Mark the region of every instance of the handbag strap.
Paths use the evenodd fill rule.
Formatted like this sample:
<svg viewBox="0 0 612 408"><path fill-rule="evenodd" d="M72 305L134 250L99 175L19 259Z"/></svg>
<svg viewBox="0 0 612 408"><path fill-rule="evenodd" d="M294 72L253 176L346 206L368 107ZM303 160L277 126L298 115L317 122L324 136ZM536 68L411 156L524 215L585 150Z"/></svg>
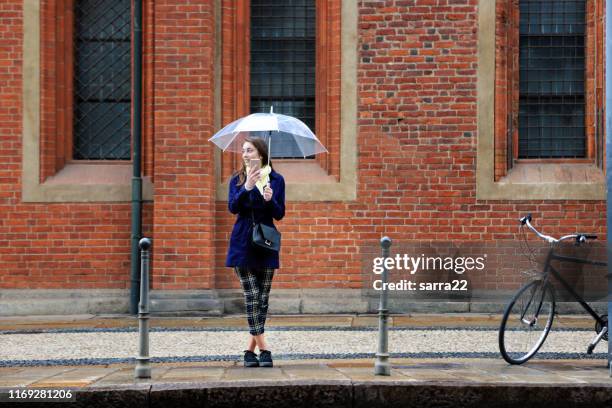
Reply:
<svg viewBox="0 0 612 408"><path fill-rule="evenodd" d="M254 212L252 207L251 205L251 212L252 226L255 226L256 224L254 218ZM251 204L252 205L252 199L249 193L249 201Z"/></svg>

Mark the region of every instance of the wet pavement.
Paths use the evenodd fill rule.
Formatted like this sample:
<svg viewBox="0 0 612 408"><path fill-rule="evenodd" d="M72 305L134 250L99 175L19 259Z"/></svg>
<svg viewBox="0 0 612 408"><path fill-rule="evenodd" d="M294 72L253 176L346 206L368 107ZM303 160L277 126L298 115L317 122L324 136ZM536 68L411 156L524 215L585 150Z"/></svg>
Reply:
<svg viewBox="0 0 612 408"><path fill-rule="evenodd" d="M605 342L593 359L551 358L535 358L521 366L510 366L495 353L487 353L485 358L465 358L440 354L433 358L425 353L415 353L408 358L391 355L391 376L374 376L374 350L365 358L353 358L350 353L327 354L322 359L307 356L275 355L274 368L244 368L236 350L232 350L214 361L185 361L161 360L152 364L152 377L148 379L135 379L132 361L97 364L95 360L86 365L46 364L11 365L8 359L0 370L0 406L9 402L9 392L19 390L73 390L73 401L65 402L66 406L192 406L304 406L475 406L535 406L539 407L552 406L612 406L612 380L606 367ZM30 334L63 335L67 332L75 333L122 329L131 330L137 327L137 320L130 316L82 316L21 317L0 318L0 344L6 346L14 335ZM305 333L315 330L334 329L334 334L354 330L376 337L377 316L337 315L299 316L271 316L267 325L270 331L301 330ZM498 315L397 315L391 317L390 328L397 330L419 330L426 328L443 333L445 328L472 329L477 331L495 331L500 320ZM243 315L217 318L151 318L151 326L162 335L169 329L218 330L222 333L243 333L246 328ZM560 318L554 324L565 330L585 331L591 327L590 318L569 316ZM21 406L35 403L33 399L24 399ZM53 406L62 406L61 401L56 399ZM350 336L346 347L351 350Z"/></svg>

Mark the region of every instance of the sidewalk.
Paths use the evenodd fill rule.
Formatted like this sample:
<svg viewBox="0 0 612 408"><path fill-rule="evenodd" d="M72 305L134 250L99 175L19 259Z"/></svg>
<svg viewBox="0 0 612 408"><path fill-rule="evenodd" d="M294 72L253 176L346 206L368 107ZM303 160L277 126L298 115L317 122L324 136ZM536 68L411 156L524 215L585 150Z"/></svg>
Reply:
<svg viewBox="0 0 612 408"><path fill-rule="evenodd" d="M200 336L182 343L174 338L168 349L187 347L196 339L207 339L220 344L222 353L210 359L200 350L200 359L193 353L180 357L157 350L151 379L135 380L131 357L117 362L94 358L81 365L64 365L61 360L23 360L0 358L0 386L5 398L7 390L20 387L75 390L77 402L66 402L66 406L182 406L271 406L279 407L322 406L370 407L383 406L463 406L486 407L507 406L536 407L556 406L610 406L612 402L612 383L605 361L606 342L599 346L594 359L573 359L568 357L586 357L586 353L549 353L522 366L509 366L499 357L495 344L480 345L470 337L465 350L484 350L471 357L461 350L449 353L435 353L436 343L444 343L449 336L486 336L488 342L495 336L499 319L497 315L448 314L444 315L394 315L390 319L391 336L411 335L411 343L425 338L423 347L403 355L390 340L391 377L374 376L374 355L377 336L377 317L370 315L271 316L267 325L270 340L277 336L279 340L270 344L283 348L283 336L290 336L297 353L274 351L275 368L242 368L241 349L229 349L229 344L243 344L246 337L245 316L213 318L151 318L151 326L159 341L151 343L151 350L160 349L163 338L170 336ZM48 342L38 342L40 350L56 352L49 343L65 343L66 336L92 336L93 347L106 336L134 335L138 323L134 317L85 315L17 318L0 318L0 354L11 356L5 349L20 348L29 337L48 336ZM584 317L561 316L554 326L562 330L551 333L547 342L564 335L592 337L591 320ZM339 340L335 352L307 353L316 346L309 336L324 336L323 341ZM72 344L61 344L77 354L84 348L71 337ZM368 340L367 351L356 359L353 350L365 350L362 337ZM136 343L129 346L127 352L134 356L138 347ZM400 344L400 350L409 349L410 344ZM585 343L575 350L587 348Z"/></svg>

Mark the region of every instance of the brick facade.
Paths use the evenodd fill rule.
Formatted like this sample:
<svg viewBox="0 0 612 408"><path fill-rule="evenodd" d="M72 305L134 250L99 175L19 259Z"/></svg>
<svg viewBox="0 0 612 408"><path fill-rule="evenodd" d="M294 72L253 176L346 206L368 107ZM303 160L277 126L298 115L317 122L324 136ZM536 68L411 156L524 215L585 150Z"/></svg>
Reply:
<svg viewBox="0 0 612 408"><path fill-rule="evenodd" d="M554 235L586 230L605 236L605 202L589 200L476 200L477 83L478 53L478 0L359 1L358 5L357 122L357 200L344 201L288 201L285 219L277 224L283 235L282 266L275 276L275 289L361 288L361 245L375 245L384 234L401 243L416 240L453 241L483 241L516 240L518 214L532 212L545 232ZM218 127L247 112L235 82L236 65L245 61L237 57L235 42L216 43L237 33L232 28L241 17L234 2L158 0L144 3L144 82L143 171L153 182L153 200L144 206L144 233L154 238L152 286L157 290L238 288L234 273L223 266L233 216L227 211L227 202L216 199L215 149L207 140ZM0 3L0 154L3 164L0 169L0 289L92 288L115 289L129 288L130 240L130 202L34 203L21 201L22 111L23 0L6 0ZM318 66L319 80L325 73L327 98L326 114L317 125L324 126L330 157L318 158L321 167L338 179L340 172L340 13L339 2L318 1L326 6L328 69ZM57 132L57 99L49 96L58 90L55 70L46 69L59 61L52 44L41 48L41 135ZM41 137L41 182L62 168L54 158L58 138ZM41 44L47 44L58 34L49 18L55 1L45 0L41 2ZM223 156L219 170L224 179L231 173L230 156ZM505 118L495 117L496 139L505 134ZM503 155L498 153L495 165L497 178L504 176ZM497 95L507 92L499 65ZM498 0L498 16L503 14L506 3ZM601 88L603 68L599 65L597 84ZM601 35L593 45L601 56ZM497 97L489 103L506 103L509 99ZM219 31L215 29L218 17L223 25ZM496 35L505 36L499 24Z"/></svg>

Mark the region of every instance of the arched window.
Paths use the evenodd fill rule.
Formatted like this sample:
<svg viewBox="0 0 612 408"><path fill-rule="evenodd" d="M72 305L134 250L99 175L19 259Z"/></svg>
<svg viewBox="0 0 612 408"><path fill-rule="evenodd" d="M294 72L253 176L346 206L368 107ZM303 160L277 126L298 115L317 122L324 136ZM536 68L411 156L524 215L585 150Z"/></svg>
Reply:
<svg viewBox="0 0 612 408"><path fill-rule="evenodd" d="M130 160L131 156L130 121L131 105L131 80L130 65L131 57L130 0L76 0L74 12L74 95L73 118L73 159L78 160Z"/></svg>
<svg viewBox="0 0 612 408"><path fill-rule="evenodd" d="M274 112L293 116L302 120L311 130L315 131L315 115L316 19L315 0L297 0L278 2L267 0L250 0L250 112L270 112L270 107L274 107ZM302 157L297 148L294 152L279 145L283 143L281 138L274 145L282 150L289 157Z"/></svg>
<svg viewBox="0 0 612 408"><path fill-rule="evenodd" d="M585 62L586 0L520 0L519 5L520 20L519 25L519 108L518 117L519 131L518 158L586 158L585 115Z"/></svg>

